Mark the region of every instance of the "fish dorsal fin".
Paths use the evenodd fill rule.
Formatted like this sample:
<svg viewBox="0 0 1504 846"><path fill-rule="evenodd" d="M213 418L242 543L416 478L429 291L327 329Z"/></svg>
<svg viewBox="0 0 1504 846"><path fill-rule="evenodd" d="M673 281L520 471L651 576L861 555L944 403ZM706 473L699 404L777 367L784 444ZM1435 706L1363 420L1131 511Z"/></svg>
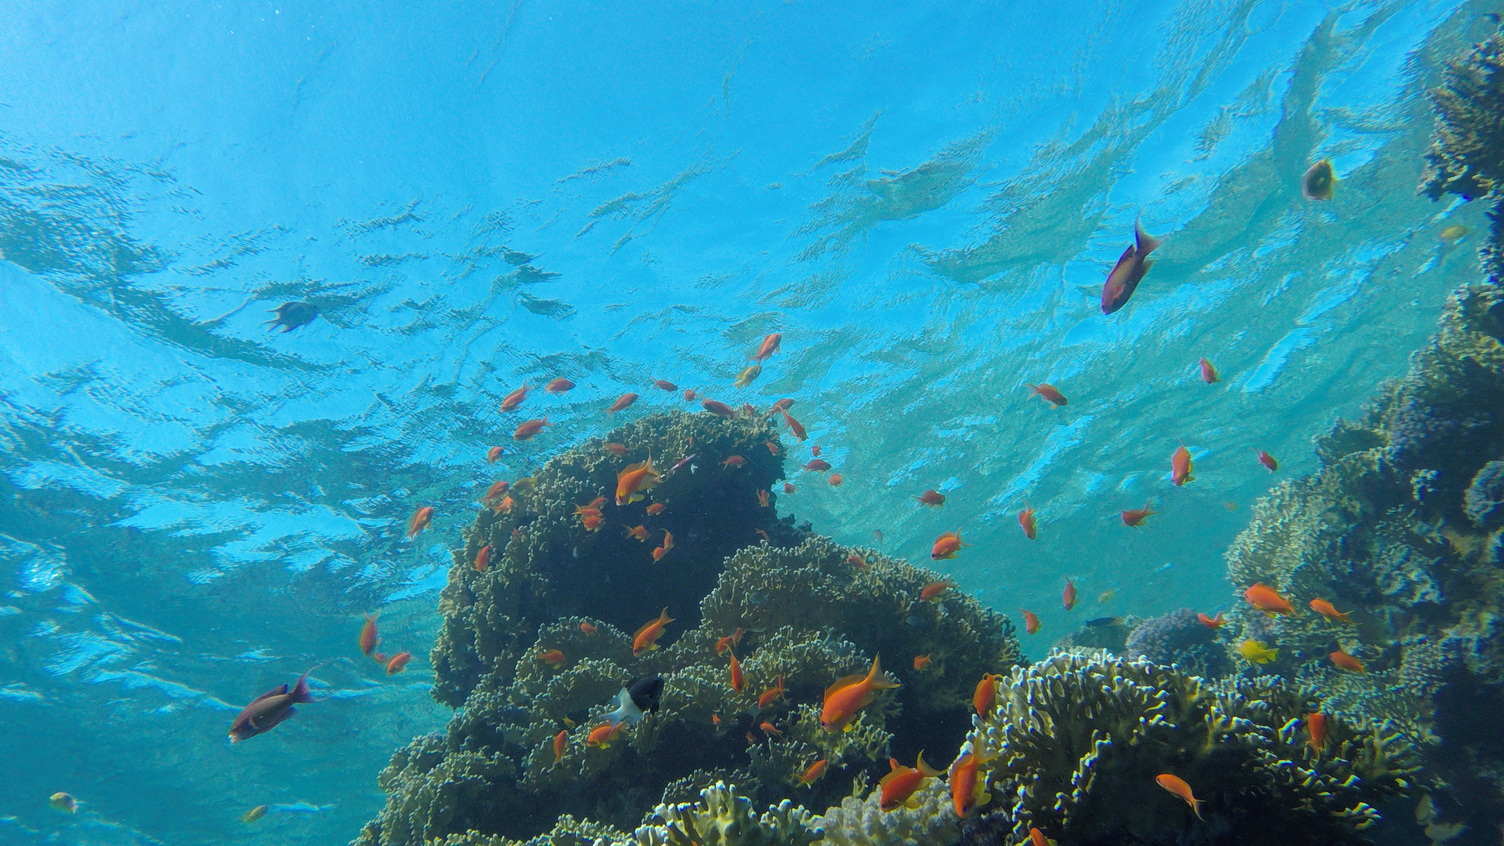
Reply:
<svg viewBox="0 0 1504 846"><path fill-rule="evenodd" d="M901 765L896 758L890 758L890 772L882 777L879 781L879 786L882 787L887 785L894 779L906 773L910 769Z"/></svg>
<svg viewBox="0 0 1504 846"><path fill-rule="evenodd" d="M270 690L253 700L253 704L276 696L285 696L288 692L288 687L285 683Z"/></svg>
<svg viewBox="0 0 1504 846"><path fill-rule="evenodd" d="M840 678L825 690L825 695L827 698L847 688L862 682L867 678L864 674L854 674Z"/></svg>
<svg viewBox="0 0 1504 846"><path fill-rule="evenodd" d="M923 761L922 749L917 756L915 769L924 776L931 777L937 777L942 775L941 771L936 770Z"/></svg>

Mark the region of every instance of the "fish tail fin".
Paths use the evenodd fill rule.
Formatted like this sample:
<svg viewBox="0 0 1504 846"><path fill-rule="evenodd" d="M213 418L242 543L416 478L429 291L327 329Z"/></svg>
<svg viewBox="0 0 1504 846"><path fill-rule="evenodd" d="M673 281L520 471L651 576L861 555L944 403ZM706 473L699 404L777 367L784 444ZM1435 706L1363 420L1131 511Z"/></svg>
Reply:
<svg viewBox="0 0 1504 846"><path fill-rule="evenodd" d="M1157 248L1163 243L1164 239L1151 236L1144 230L1139 220L1135 219L1135 227L1136 255L1141 256L1147 255ZM1145 267L1147 271L1147 262Z"/></svg>
<svg viewBox="0 0 1504 846"><path fill-rule="evenodd" d="M293 702L300 703L310 703L318 701L312 695L307 683L307 679L310 673L320 665L315 665L301 675L291 692L291 698Z"/></svg>
<svg viewBox="0 0 1504 846"><path fill-rule="evenodd" d="M923 761L922 750L918 754L916 761L916 769L925 776L930 777L938 777L944 775L944 773L935 769Z"/></svg>

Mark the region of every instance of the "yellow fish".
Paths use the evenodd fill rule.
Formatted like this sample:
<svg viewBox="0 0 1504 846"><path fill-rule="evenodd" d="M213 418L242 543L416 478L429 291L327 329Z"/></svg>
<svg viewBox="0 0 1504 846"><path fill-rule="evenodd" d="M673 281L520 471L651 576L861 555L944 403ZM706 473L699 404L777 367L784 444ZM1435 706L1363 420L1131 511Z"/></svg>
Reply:
<svg viewBox="0 0 1504 846"><path fill-rule="evenodd" d="M1244 659L1256 664L1265 664L1270 663L1277 659L1279 649L1272 649L1262 642L1254 640L1245 640L1238 646L1237 650Z"/></svg>
<svg viewBox="0 0 1504 846"><path fill-rule="evenodd" d="M256 822L264 816L268 809L268 805L258 805L246 812L241 818L242 822L249 824Z"/></svg>
<svg viewBox="0 0 1504 846"><path fill-rule="evenodd" d="M1443 241L1449 244L1456 243L1469 235L1471 231L1469 227L1459 224L1455 224L1446 227L1439 232L1438 237Z"/></svg>

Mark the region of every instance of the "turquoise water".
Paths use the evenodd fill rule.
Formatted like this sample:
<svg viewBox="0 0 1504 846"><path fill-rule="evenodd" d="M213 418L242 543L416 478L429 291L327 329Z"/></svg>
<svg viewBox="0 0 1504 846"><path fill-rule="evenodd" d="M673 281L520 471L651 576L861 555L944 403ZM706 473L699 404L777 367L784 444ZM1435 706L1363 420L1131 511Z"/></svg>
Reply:
<svg viewBox="0 0 1504 846"><path fill-rule="evenodd" d="M1453 247L1437 237L1448 224L1483 230L1482 210L1416 196L1439 63L1488 25L1463 3L1111 3L958 9L950 5L517 4L397 5L37 4L15 17L0 62L0 481L0 842L84 844L348 841L382 804L374 777L396 747L447 719L427 694L437 594L478 495L499 473L516 477L614 424L603 410L623 391L643 394L623 418L686 404L650 384L662 378L738 405L787 398L845 484L790 469L797 490L777 504L823 533L925 564L936 534L958 529L971 547L935 567L994 608L1038 610L1045 629L1025 644L1034 658L1074 627L1058 600L1066 576L1077 582L1089 617L1231 606L1221 554L1271 480L1251 450L1279 457L1279 478L1312 470L1311 437L1357 409L1431 334L1444 295L1477 275L1473 237ZM317 663L317 703L267 737L230 747L224 733L245 701ZM1137 218L1165 243L1130 305L1104 318L1097 297ZM558 375L580 384L564 397L534 393L525 409L555 424L519 448L496 402L526 379L537 387ZM362 613L380 608L384 643L418 655L404 675L383 676L353 649ZM317 302L321 318L289 334L265 332L269 310L289 301ZM1330 204L1301 199L1299 175L1328 156L1341 180ZM730 385L767 332L784 342L750 389ZM1183 439L1197 463L1196 483L1172 488L1168 456ZM406 541L405 522L418 503L438 506L431 531ZM1022 387L1042 380L1061 386L1071 404L1053 410ZM1118 515L1149 500L1162 512L1133 532ZM1014 522L1025 501L1038 511L1040 538L1030 543ZM84 803L71 817L46 806L60 789ZM950 498L939 510L912 501L930 487ZM1225 379L1207 386L1196 373L1204 355ZM254 827L238 817L260 803L272 812ZM505 443L501 468L486 465L485 448Z"/></svg>

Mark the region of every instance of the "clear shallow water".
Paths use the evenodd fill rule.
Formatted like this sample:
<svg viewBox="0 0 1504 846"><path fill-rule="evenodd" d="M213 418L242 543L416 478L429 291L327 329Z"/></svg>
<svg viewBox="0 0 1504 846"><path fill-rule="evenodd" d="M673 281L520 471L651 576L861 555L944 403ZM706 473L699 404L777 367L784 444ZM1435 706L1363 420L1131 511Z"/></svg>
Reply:
<svg viewBox="0 0 1504 846"><path fill-rule="evenodd" d="M444 721L425 691L436 594L470 504L499 471L514 477L611 424L603 409L624 390L644 394L625 417L683 404L648 383L662 377L736 404L796 397L796 413L847 481L839 489L798 470L780 506L835 537L922 561L937 533L957 527L972 546L943 570L1000 610L1037 609L1046 629L1027 644L1036 657L1078 620L1057 609L1064 576L1076 578L1087 617L1228 603L1220 554L1269 480L1250 450L1269 449L1290 475L1312 468L1309 438L1360 405L1429 335L1442 297L1477 271L1469 243L1445 247L1435 233L1482 215L1414 196L1430 121L1422 90L1480 22L1461 4L1096 4L1063 21L1043 3L1010 12L763 4L734 14L686 4L650 8L457 4L416 15L399 7L327 6L317 13L257 3L210 10L194 5L38 6L20 20L0 57L0 410L0 574L0 768L0 840L21 843L343 842L380 806L374 776L397 744ZM228 748L223 732L248 698L318 662L319 703L267 737ZM1137 216L1166 244L1129 307L1104 319L1096 297ZM567 397L534 396L524 408L557 424L493 469L482 455L516 425L495 403L525 378L537 385L558 374L580 383ZM420 655L405 675L381 678L353 649L361 612L381 606L384 638ZM267 309L300 298L320 304L322 319L289 335L264 333ZM782 331L784 347L748 391L729 386L758 338ZM1325 155L1343 179L1332 204L1302 201L1298 176ZM1181 438L1193 449L1198 481L1172 489L1167 458ZM438 505L435 530L407 543L403 524L418 502ZM1121 526L1117 511L1154 499L1163 513L1137 533ZM1044 379L1062 387L1072 404L1053 411L1021 387ZM1040 540L1026 542L1013 520L1025 499L1040 513ZM76 818L45 807L54 789L85 801ZM1210 387L1195 378L1198 357L1211 357L1227 381ZM931 486L951 497L938 511L909 499ZM237 817L257 803L275 811L252 828Z"/></svg>

